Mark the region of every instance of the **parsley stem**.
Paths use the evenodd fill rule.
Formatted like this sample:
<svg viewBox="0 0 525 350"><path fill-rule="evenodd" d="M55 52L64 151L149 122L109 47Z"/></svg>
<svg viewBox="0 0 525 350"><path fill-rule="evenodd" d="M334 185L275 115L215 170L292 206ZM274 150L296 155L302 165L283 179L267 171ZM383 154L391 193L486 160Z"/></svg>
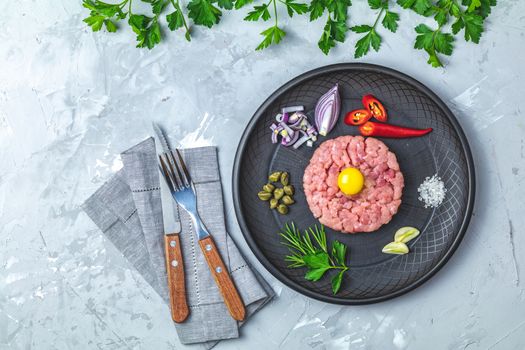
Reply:
<svg viewBox="0 0 525 350"><path fill-rule="evenodd" d="M277 11L276 0L272 0L274 9L275 26L276 28L278 24L278 16Z"/></svg>
<svg viewBox="0 0 525 350"><path fill-rule="evenodd" d="M186 32L189 32L189 29L187 24L186 21L185 17L181 9L179 0L176 0L176 3L174 0L170 0L170 1L175 9L181 14L183 20L183 24L186 30Z"/></svg>
<svg viewBox="0 0 525 350"><path fill-rule="evenodd" d="M132 10L131 12L132 5L132 1L134 0L129 0L128 7L128 12L131 17L132 14Z"/></svg>
<svg viewBox="0 0 525 350"><path fill-rule="evenodd" d="M379 20L384 12L386 10L383 8L382 7L373 25L373 30L375 29L379 21Z"/></svg>

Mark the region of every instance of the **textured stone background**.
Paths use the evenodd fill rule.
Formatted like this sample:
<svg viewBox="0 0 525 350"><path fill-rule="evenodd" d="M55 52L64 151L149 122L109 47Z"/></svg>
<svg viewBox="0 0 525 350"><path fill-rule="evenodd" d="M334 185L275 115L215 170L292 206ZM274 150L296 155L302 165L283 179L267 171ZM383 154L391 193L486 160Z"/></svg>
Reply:
<svg viewBox="0 0 525 350"><path fill-rule="evenodd" d="M259 104L280 85L302 72L327 64L352 61L353 36L326 58L315 46L323 23L309 23L306 18L283 19L289 34L282 46L255 53L264 24L239 24L246 11L227 13L220 25L213 30L196 29L193 42L187 44L180 35L170 33L164 43L152 51L135 49L131 31L93 34L81 21L86 14L77 0L1 2L0 6L0 162L0 349L180 349L168 311L159 298L80 210L78 205L120 167L119 152L151 135L151 120L159 120L182 145L219 144L229 226L233 236L255 266L266 275L279 296L244 328L241 339L221 343L217 349L476 349L523 349L525 345L525 215L525 175L524 62L525 2L516 0L500 0L479 46L459 41L451 64L445 70L428 67L422 53L413 50L414 26L423 19L414 14L403 14L398 36L383 31L385 42L379 54L374 53L361 60L394 68L411 75L433 89L454 110L470 141L477 167L478 189L474 216L465 240L445 268L421 288L392 301L361 307L343 307L321 303L295 293L271 277L251 255L236 224L232 205L230 176L235 148L246 123ZM351 20L371 16L363 1L355 1Z"/></svg>

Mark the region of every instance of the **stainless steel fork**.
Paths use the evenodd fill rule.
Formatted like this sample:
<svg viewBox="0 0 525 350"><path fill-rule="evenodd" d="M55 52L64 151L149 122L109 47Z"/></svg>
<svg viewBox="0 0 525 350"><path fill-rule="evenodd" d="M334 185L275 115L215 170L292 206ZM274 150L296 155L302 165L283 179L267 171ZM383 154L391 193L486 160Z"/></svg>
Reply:
<svg viewBox="0 0 525 350"><path fill-rule="evenodd" d="M200 247L220 292L231 315L235 320L242 321L245 317L245 308L241 298L237 290L214 242L212 237L201 220L197 208L197 198L194 185L189 172L179 151L175 149L176 157L173 151L163 156L159 156L161 171L168 183L173 197L182 208L189 214L196 232Z"/></svg>

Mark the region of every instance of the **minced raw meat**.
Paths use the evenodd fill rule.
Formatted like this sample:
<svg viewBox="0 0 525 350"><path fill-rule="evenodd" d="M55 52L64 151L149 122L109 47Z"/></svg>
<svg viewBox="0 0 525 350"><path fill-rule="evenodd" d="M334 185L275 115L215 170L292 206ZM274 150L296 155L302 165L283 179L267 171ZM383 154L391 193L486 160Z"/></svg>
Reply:
<svg viewBox="0 0 525 350"><path fill-rule="evenodd" d="M397 212L401 202L401 197L404 184L404 179L395 156L382 141L370 137L366 139L360 136L342 136L324 142L317 148L305 170L303 181L304 190L308 204L313 214L323 225L344 233L371 232L388 223ZM348 167L354 167L360 170L365 179L363 190L358 194L351 196L347 196L340 191L337 182L340 171Z"/></svg>

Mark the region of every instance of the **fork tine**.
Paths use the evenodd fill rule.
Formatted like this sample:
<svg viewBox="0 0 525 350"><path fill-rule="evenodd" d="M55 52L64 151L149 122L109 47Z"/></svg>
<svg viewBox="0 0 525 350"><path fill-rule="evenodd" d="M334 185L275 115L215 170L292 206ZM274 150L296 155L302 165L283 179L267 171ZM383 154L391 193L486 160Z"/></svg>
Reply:
<svg viewBox="0 0 525 350"><path fill-rule="evenodd" d="M170 192L174 192L174 189L170 179L169 180L169 176L161 166L159 165L158 167L161 174L167 184L170 191Z"/></svg>
<svg viewBox="0 0 525 350"><path fill-rule="evenodd" d="M178 179L180 179L181 184L181 188L188 187L186 180L181 172L179 168L179 166L174 156L172 151L170 149L169 153L166 153L166 157L170 158L170 166L175 177L175 169L178 175Z"/></svg>
<svg viewBox="0 0 525 350"><path fill-rule="evenodd" d="M186 181L189 187L192 183L192 180L188 170L180 153L178 149L176 149L176 152L178 156L179 160L185 176Z"/></svg>
<svg viewBox="0 0 525 350"><path fill-rule="evenodd" d="M176 189L174 190L179 190L181 186L179 184L173 172L173 167L172 169L171 163L166 155L166 161L169 165L171 169L171 171L167 167L163 158L160 154L159 156L160 162L166 179L171 190Z"/></svg>

